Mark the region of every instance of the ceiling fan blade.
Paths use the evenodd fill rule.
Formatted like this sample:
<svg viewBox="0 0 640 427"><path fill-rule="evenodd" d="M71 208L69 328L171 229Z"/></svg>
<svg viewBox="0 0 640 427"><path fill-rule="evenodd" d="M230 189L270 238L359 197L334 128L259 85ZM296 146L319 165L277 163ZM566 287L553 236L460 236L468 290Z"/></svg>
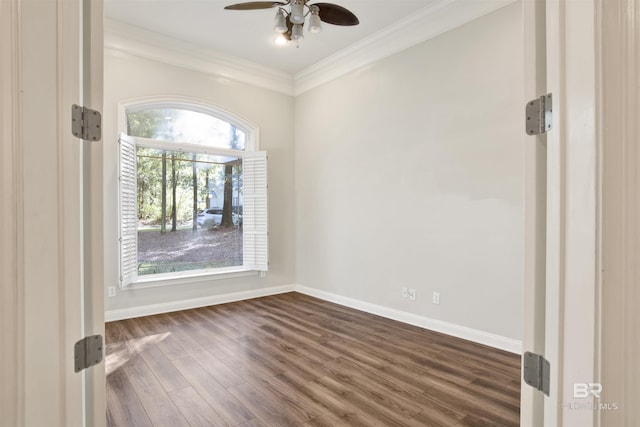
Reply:
<svg viewBox="0 0 640 427"><path fill-rule="evenodd" d="M278 6L283 6L289 4L287 3L271 1L261 1L259 2L251 2L241 3L227 6L223 9L230 10L248 10L267 9L272 8Z"/></svg>
<svg viewBox="0 0 640 427"><path fill-rule="evenodd" d="M324 22L335 25L346 26L353 26L359 24L359 20L352 12L341 6L329 3L316 3L313 5L318 7L320 19Z"/></svg>

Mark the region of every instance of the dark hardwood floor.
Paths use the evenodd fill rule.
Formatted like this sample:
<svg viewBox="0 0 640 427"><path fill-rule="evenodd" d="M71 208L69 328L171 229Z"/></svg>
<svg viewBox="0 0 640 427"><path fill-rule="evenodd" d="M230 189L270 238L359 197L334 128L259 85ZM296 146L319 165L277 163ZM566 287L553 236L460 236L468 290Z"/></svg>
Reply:
<svg viewBox="0 0 640 427"><path fill-rule="evenodd" d="M108 323L106 329L107 355L107 421L109 426L454 426L515 426L519 424L520 356L337 305L296 293L290 293L235 303Z"/></svg>

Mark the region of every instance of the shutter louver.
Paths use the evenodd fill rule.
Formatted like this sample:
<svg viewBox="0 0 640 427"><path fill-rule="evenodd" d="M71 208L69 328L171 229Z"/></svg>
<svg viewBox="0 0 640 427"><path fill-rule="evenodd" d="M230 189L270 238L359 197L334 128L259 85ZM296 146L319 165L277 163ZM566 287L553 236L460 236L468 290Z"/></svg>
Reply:
<svg viewBox="0 0 640 427"><path fill-rule="evenodd" d="M243 229L244 251L244 266L248 269L263 271L268 271L268 232L267 197L267 157L266 152L254 152L243 154Z"/></svg>
<svg viewBox="0 0 640 427"><path fill-rule="evenodd" d="M121 288L137 281L137 161L135 140L127 135L121 134L119 141L119 186L120 208L120 276Z"/></svg>

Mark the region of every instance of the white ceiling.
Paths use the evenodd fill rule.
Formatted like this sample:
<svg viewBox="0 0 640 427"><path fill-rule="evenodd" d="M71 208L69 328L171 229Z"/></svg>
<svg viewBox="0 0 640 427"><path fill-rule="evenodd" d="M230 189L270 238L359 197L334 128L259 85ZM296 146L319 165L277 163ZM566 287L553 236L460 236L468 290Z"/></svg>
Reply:
<svg viewBox="0 0 640 427"><path fill-rule="evenodd" d="M277 46L273 41L276 34L272 31L275 9L244 11L226 11L223 6L241 2L241 0L105 0L105 15L107 19L124 23L190 43L195 47L234 56L291 74L299 72L334 54L435 3L438 0L336 0L331 2L345 7L359 17L360 25L351 27L344 27L324 24L322 33L312 35L305 30L305 37L297 49L294 42L284 46Z"/></svg>

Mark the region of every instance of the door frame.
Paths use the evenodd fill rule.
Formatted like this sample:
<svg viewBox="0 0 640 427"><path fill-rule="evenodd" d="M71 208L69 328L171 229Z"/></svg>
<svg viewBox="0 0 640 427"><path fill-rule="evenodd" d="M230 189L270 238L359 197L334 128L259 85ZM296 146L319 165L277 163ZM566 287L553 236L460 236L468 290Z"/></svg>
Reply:
<svg viewBox="0 0 640 427"><path fill-rule="evenodd" d="M19 81L18 0L0 1L0 54L2 58L0 65L0 95L2 115L0 119L0 186L3 202L0 208L0 302L2 303L0 319L0 365L0 412L2 416L0 424L10 426L23 425L24 419L23 381L24 369L22 361L24 357L23 339L24 335L22 280L21 274L22 258L19 248L18 231L21 227L21 187L19 166L22 155L18 142L19 136L19 127L15 125L20 122Z"/></svg>
<svg viewBox="0 0 640 427"><path fill-rule="evenodd" d="M640 17L640 3L636 0L619 0L614 2L599 0L600 9L601 69L602 82L600 102L602 138L606 143L602 144L601 170L601 209L602 273L600 293L600 326L599 381L603 386L601 401L609 408L616 406L616 410L600 411L600 426L635 425L640 418L640 409L632 403L640 402L640 367L637 362L640 346L637 334L640 329L640 292L637 287L640 276L640 151L638 144L640 129L637 118L640 114L640 94L637 77L640 71L640 28L637 24Z"/></svg>
<svg viewBox="0 0 640 427"><path fill-rule="evenodd" d="M544 413L544 426L595 425L596 419L594 410L574 410L569 405L594 403L593 397L575 399L574 394L574 383L597 383L596 356L598 349L598 299L600 259L599 222L599 167L601 138L599 134L600 112L598 106L600 85L597 23L598 13L597 0L547 0L547 89L554 94L554 128L548 133L547 218L547 249L545 355L551 364L550 396L545 398Z"/></svg>

